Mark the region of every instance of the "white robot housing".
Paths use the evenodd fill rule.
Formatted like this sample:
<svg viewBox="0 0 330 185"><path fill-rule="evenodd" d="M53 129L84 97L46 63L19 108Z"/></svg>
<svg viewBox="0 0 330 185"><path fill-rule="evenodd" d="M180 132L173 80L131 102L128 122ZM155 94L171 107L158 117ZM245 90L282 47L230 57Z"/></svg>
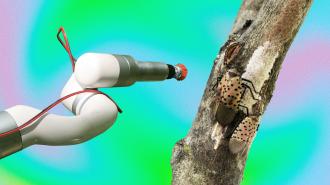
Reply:
<svg viewBox="0 0 330 185"><path fill-rule="evenodd" d="M75 115L73 116L63 116L52 114L45 114L28 126L23 129L8 135L0 137L0 159L35 144L44 145L71 145L81 143L90 139L100 134L110 128L117 118L118 112L118 107L115 102L102 94L87 92L70 97L62 102L65 107ZM93 53L87 53L79 57L76 63L74 72L62 90L61 97L67 96L72 93L86 89L95 89L105 87L110 87L129 86L139 81L160 81L173 78L179 80L184 80L187 74L187 70L184 65L180 64L175 66L157 62L139 62L127 55L117 55ZM0 113L0 134L9 132L21 126L41 111L28 106L18 105L1 112Z"/></svg>

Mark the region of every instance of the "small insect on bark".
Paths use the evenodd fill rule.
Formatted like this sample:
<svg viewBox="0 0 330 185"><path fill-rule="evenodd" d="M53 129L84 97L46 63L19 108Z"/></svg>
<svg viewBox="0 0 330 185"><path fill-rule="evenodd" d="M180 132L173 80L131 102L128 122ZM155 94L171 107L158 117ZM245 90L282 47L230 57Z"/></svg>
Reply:
<svg viewBox="0 0 330 185"><path fill-rule="evenodd" d="M230 43L225 52L224 63L225 66L229 66L232 60L237 56L240 51L242 47L242 44L238 42L234 42Z"/></svg>
<svg viewBox="0 0 330 185"><path fill-rule="evenodd" d="M221 52L225 49L224 55L224 59L223 62L220 67L220 71L225 71L230 68L231 65L233 60L234 60L241 50L244 44L239 42L237 42L234 40L228 40L225 44L220 51ZM221 74L218 79L217 77L217 83L218 83L222 76ZM219 54L218 56L220 56Z"/></svg>

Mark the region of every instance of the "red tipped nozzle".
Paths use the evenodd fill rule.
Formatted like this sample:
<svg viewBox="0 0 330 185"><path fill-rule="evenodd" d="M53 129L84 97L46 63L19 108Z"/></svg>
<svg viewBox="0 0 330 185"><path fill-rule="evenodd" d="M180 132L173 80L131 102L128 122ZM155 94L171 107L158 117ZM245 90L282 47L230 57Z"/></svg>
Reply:
<svg viewBox="0 0 330 185"><path fill-rule="evenodd" d="M179 74L176 79L180 81L184 80L187 76L188 72L188 71L185 65L183 64L177 64L176 67L178 67L179 71Z"/></svg>

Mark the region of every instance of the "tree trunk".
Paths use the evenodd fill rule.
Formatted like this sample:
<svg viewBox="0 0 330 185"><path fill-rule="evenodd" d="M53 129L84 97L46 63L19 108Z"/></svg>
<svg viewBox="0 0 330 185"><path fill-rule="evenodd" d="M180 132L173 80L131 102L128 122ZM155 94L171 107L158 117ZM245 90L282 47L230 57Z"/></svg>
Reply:
<svg viewBox="0 0 330 185"><path fill-rule="evenodd" d="M195 121L187 136L183 139L177 142L174 148L171 162L173 174L172 185L189 185L193 184L204 185L220 184L231 185L237 185L241 182L247 156L254 135L253 128L251 135L250 142L246 142L242 150L231 141L241 130L237 129L248 117L255 122L246 122L248 127L253 123L256 127L271 98L280 69L281 65L290 46L313 0L244 0L228 40L220 50L214 62ZM249 82L251 86L246 93L237 93L234 98L244 109L232 107L226 111L229 105L224 103L226 93L232 92L229 88L234 76L240 83L237 87L241 88L242 79ZM255 91L256 98L251 98Z"/></svg>

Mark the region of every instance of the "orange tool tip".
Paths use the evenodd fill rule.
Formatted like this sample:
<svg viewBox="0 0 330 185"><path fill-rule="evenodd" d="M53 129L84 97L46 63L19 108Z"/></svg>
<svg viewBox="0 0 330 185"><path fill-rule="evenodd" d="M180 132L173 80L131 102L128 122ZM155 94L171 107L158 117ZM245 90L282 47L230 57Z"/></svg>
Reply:
<svg viewBox="0 0 330 185"><path fill-rule="evenodd" d="M175 66L178 66L181 70L181 77L177 80L181 81L185 79L187 77L188 71L185 65L183 64L178 64Z"/></svg>

